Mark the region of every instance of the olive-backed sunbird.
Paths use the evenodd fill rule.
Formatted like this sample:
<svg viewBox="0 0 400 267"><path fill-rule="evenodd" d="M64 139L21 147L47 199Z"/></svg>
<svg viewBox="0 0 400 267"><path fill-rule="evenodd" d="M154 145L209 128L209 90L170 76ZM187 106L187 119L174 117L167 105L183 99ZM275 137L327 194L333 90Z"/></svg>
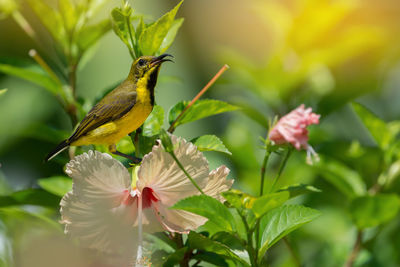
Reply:
<svg viewBox="0 0 400 267"><path fill-rule="evenodd" d="M116 143L123 137L136 130L142 125L153 109L154 103L154 91L161 64L171 60L166 57L173 57L168 54L163 54L157 57L151 56L144 56L140 57L133 62L128 76L123 82L98 102L88 113L80 123L72 135L67 139L63 141L52 151L46 156L45 161L49 161L61 152L70 146L78 146L96 144L108 145L111 153L127 157L137 163L139 159L126 155L116 150Z"/></svg>

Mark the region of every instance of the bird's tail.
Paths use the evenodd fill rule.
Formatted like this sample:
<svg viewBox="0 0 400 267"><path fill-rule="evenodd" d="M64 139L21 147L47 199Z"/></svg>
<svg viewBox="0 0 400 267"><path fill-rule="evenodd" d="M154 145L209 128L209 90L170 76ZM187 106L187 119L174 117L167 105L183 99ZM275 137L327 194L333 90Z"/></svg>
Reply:
<svg viewBox="0 0 400 267"><path fill-rule="evenodd" d="M55 147L46 157L44 161L46 162L50 160L56 156L67 148L69 147L70 143L68 140L69 139L66 139Z"/></svg>

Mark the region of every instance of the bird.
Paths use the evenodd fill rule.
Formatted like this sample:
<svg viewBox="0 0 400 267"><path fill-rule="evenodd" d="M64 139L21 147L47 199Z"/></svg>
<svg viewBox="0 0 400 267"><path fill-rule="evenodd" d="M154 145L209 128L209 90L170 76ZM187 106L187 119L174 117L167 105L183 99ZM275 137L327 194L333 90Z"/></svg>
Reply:
<svg viewBox="0 0 400 267"><path fill-rule="evenodd" d="M49 161L70 146L77 146L97 144L108 145L109 151L113 154L125 157L133 161L133 163L139 163L141 159L117 151L116 146L117 142L125 136L136 130L142 125L153 109L155 100L154 95L154 91L157 81L158 76L162 63L169 61L173 62L169 57L174 58L169 54L163 54L159 56L142 56L138 58L132 63L130 71L127 78L119 85L100 100L85 116L71 136L60 143L46 156L45 162Z"/></svg>

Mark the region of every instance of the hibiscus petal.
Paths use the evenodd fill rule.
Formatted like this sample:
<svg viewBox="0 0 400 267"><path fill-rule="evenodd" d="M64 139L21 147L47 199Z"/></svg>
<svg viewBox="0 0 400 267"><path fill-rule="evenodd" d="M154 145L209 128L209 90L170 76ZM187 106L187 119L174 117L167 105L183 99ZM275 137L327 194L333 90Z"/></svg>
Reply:
<svg viewBox="0 0 400 267"><path fill-rule="evenodd" d="M164 148L160 144L153 146L152 152L144 156L141 167L138 172L137 188L141 191L146 187L150 188L154 191L154 195L165 205L170 206L181 199L198 193L198 191L177 164L169 153L165 152ZM196 146L182 138L179 138L172 135L171 138L175 149L174 153L186 170L201 188L204 188L208 179L208 162L201 152L197 150Z"/></svg>
<svg viewBox="0 0 400 267"><path fill-rule="evenodd" d="M97 205L93 202L91 203L85 202L71 192L69 192L63 198L60 204L61 219L61 223L65 224L65 233L79 240L82 246L85 247L99 250L103 252L112 253L120 253L124 255L132 254L134 250L137 231L133 226L136 219L137 209L136 199L129 205L122 204L116 208L108 209L103 206Z"/></svg>
<svg viewBox="0 0 400 267"><path fill-rule="evenodd" d="M119 205L126 194L127 190L130 190L130 184L131 182L128 170L118 161L113 158L108 154L95 151L90 151L87 153L77 156L66 165L66 172L74 181L73 190L74 194L78 196L85 202L89 202L94 201L99 202L101 199L103 204L114 207Z"/></svg>
<svg viewBox="0 0 400 267"><path fill-rule="evenodd" d="M226 166L220 166L219 168L210 172L208 182L205 188L204 189L204 193L221 201L223 201L223 199L221 195L221 193L226 191L230 189L234 181L235 180L228 180L226 179L230 171Z"/></svg>
<svg viewBox="0 0 400 267"><path fill-rule="evenodd" d="M170 207L159 202L156 203L154 203L153 210L155 215L161 224L167 231L174 232L183 233L187 233L191 230L194 230L205 223L207 219L203 217L186 211L180 210L173 210L168 208Z"/></svg>

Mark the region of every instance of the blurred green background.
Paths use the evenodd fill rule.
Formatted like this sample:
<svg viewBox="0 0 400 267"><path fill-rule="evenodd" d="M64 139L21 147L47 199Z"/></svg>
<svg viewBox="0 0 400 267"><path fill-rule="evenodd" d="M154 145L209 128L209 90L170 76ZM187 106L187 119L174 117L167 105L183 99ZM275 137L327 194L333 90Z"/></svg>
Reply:
<svg viewBox="0 0 400 267"><path fill-rule="evenodd" d="M234 0L186 0L177 15L186 19L168 53L175 55L175 64L164 64L156 90L156 100L166 111L178 101L191 99L225 62L231 67L206 96L253 108L266 117L284 114L302 103L313 107L315 112L322 114L321 124L312 128L310 142L320 155L332 158L361 173L368 186L372 185L382 170L382 158L376 144L349 105L352 100L362 103L386 122L398 120L400 115L400 2L396 0L289 0L285 1L257 0L246 1ZM4 195L13 191L38 187L37 179L63 174L63 165L69 160L65 155L49 163L43 164L43 157L62 139L50 138L37 128L44 126L71 132L72 126L69 118L52 95L29 82L0 73L0 89L7 88L7 92L0 96L0 193ZM304 165L305 153L300 152L291 157L279 186L295 183L310 183L323 191L296 198L295 201L322 211L323 215L317 220L293 233L290 239L305 266L342 266L354 241L356 232L346 208L350 201L330 183L323 179L314 168ZM230 177L235 178L235 187L253 194L258 194L260 167L264 153L259 137L265 137L268 130L241 111L217 116L179 127L175 133L189 139L205 134L214 134L221 137L233 156L206 152L212 168L224 163L232 169ZM127 49L111 30L101 40L78 72L77 91L79 97L91 102L125 77L129 70L131 59ZM400 266L399 217L381 229L372 228L366 235L372 237L357 262L358 266ZM10 16L0 20L0 63L34 67L35 63L28 54L28 50L38 47L20 28ZM176 5L179 1L136 0L131 3L136 11L157 18ZM4 228L0 253L10 258L19 256L10 244L20 233L10 230L10 217L3 214L0 229ZM55 52L48 34L26 3L21 1L21 12L49 46L45 58ZM269 257L272 266L296 266L284 243L279 243L272 250ZM57 220L58 215L55 209L37 211L35 207L27 207L23 210L31 214L43 214ZM96 19L106 18L119 1L108 1ZM269 166L267 178L275 177L277 161L274 157ZM389 191L400 192L399 184L395 183ZM30 229L33 224L28 223L19 230ZM381 234L375 239L375 231Z"/></svg>

